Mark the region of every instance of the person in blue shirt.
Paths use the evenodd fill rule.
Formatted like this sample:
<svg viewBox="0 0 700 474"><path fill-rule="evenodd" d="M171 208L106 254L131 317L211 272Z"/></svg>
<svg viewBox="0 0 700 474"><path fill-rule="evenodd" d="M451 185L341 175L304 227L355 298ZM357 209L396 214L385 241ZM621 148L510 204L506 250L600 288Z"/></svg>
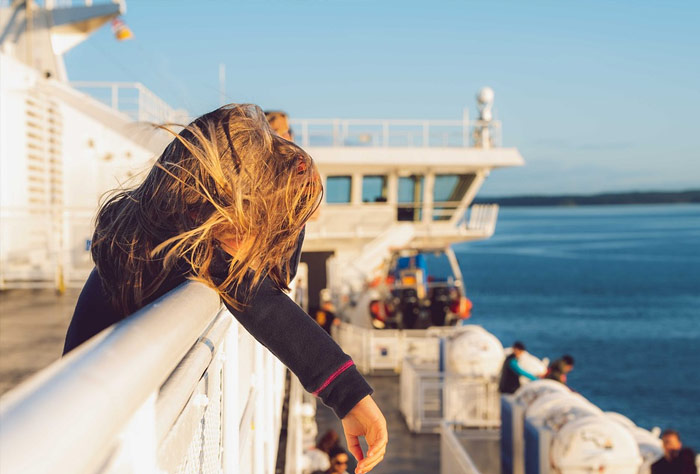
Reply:
<svg viewBox="0 0 700 474"><path fill-rule="evenodd" d="M516 341L512 346L512 353L504 360L499 383L499 392L504 393L511 394L516 392L520 386L520 377L524 376L531 380L536 380L538 377L526 371L519 365L518 360L521 355L526 351L525 346L522 342Z"/></svg>

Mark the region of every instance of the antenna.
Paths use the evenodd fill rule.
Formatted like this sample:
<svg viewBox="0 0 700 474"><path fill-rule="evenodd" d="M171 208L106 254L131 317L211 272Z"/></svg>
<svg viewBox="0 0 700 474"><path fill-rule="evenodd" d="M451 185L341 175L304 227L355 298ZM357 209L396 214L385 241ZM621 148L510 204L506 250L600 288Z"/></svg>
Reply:
<svg viewBox="0 0 700 474"><path fill-rule="evenodd" d="M492 142L490 128L493 117L492 109L495 95L493 90L489 87L482 87L476 95L477 104L479 109L479 120L478 120L474 130L474 143L476 148L485 148L487 149L492 147Z"/></svg>
<svg viewBox="0 0 700 474"><path fill-rule="evenodd" d="M226 98L226 89L225 85L226 79L226 67L224 63L220 63L219 66L219 106L225 105L227 101Z"/></svg>
<svg viewBox="0 0 700 474"><path fill-rule="evenodd" d="M480 120L489 122L493 119L492 109L495 95L493 90L489 87L484 87L479 90L477 97L477 101L480 113Z"/></svg>

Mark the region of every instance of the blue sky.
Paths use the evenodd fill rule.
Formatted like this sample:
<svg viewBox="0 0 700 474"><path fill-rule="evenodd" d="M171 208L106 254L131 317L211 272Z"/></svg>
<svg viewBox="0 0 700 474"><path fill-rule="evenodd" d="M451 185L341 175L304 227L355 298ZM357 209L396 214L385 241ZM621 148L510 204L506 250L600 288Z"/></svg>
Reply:
<svg viewBox="0 0 700 474"><path fill-rule="evenodd" d="M475 113L474 93L487 84L496 91L495 113L503 122L504 146L517 146L528 163L525 167L494 171L480 195L546 194L661 189L668 191L700 187L700 1L479 1L420 1L318 0L237 2L203 0L196 2L153 0L130 0L124 19L136 35L132 41L117 43L107 26L65 56L71 80L140 81L173 105L200 114L219 106L218 63L227 65L227 101L259 103L262 107L284 109L295 117L460 119L463 106Z"/></svg>

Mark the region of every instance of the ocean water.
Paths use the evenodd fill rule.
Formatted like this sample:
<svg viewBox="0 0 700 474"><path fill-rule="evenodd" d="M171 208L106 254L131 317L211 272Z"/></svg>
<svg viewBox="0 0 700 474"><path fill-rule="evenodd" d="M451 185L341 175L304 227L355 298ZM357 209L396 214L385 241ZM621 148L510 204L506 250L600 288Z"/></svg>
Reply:
<svg viewBox="0 0 700 474"><path fill-rule="evenodd" d="M685 444L700 451L700 205L659 205L655 206L611 206L564 208L502 208L495 235L487 241L458 244L454 248L463 272L468 296L474 303L472 322L483 326L507 345L521 339L532 354L553 359L567 352L576 358L575 368L569 375L569 385L604 410L620 412L644 428L660 427L678 429Z"/></svg>

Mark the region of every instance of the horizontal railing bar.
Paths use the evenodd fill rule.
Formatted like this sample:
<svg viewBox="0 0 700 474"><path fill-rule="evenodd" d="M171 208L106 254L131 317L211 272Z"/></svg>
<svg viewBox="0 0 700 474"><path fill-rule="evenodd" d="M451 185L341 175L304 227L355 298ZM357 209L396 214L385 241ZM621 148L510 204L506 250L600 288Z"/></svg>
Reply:
<svg viewBox="0 0 700 474"><path fill-rule="evenodd" d="M215 350L222 342L226 332L232 323L232 316L225 310L221 310L209 329L206 335L202 336L181 361L161 388L156 405L156 434L160 444L182 411L212 360Z"/></svg>
<svg viewBox="0 0 700 474"><path fill-rule="evenodd" d="M301 124L305 123L311 125L325 125L332 126L335 124L362 125L385 125L383 124L408 125L421 127L428 126L463 126L465 122L458 120L431 120L409 119L292 119L289 124Z"/></svg>
<svg viewBox="0 0 700 474"><path fill-rule="evenodd" d="M0 408L0 443L3 447L3 454L0 458L0 472L21 472L25 474L52 472L80 473L95 469L103 460L111 443L130 418L153 392L157 390L218 313L220 302L216 292L200 283L187 282L121 322L107 329L29 381L4 396ZM75 456L75 446L80 446L83 455ZM176 317L180 314L187 314L186 318Z"/></svg>

